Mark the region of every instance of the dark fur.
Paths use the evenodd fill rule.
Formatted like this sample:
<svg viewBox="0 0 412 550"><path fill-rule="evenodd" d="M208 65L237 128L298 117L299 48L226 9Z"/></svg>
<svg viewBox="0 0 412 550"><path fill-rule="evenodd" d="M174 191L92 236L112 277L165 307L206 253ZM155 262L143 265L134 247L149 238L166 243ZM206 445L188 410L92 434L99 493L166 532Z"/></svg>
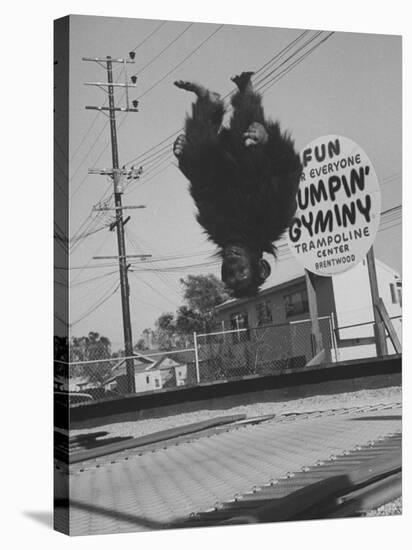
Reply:
<svg viewBox="0 0 412 550"><path fill-rule="evenodd" d="M208 98L197 99L192 108L192 115L187 117L185 131L186 143L179 161L179 167L190 182L190 191L198 210L197 218L210 239L222 250L229 243L241 243L249 248L258 259L264 251L275 254L275 243L290 224L296 209L296 195L302 168L299 157L295 151L293 142L287 134L280 131L279 124L265 119L260 94L236 92L231 99L234 110L229 128L221 128L225 105L220 101L212 101ZM245 147L243 135L253 121L263 124L268 134L268 142L256 146Z"/></svg>

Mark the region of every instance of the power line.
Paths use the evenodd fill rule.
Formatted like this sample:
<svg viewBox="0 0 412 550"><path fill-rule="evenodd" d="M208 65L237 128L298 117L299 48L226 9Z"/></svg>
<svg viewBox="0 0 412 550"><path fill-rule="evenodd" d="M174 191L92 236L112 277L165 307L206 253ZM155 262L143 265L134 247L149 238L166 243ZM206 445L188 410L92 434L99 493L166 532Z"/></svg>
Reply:
<svg viewBox="0 0 412 550"><path fill-rule="evenodd" d="M95 116L90 125L84 134L81 140L73 153L70 158L71 162L75 157L91 131L97 121L99 116L99 112L97 112ZM163 21L156 26L154 30L149 33L140 43L138 43L136 47L131 50L135 52L153 36L168 22ZM105 123L104 127L107 125ZM120 69L123 70L123 67Z"/></svg>
<svg viewBox="0 0 412 550"><path fill-rule="evenodd" d="M138 48L139 48L145 43L164 26L167 22L168 21L163 21L158 25L157 25L155 29L146 36L136 47L131 50L134 52L136 52Z"/></svg>
<svg viewBox="0 0 412 550"><path fill-rule="evenodd" d="M186 28L182 31L174 38L156 55L148 62L133 75L134 76L141 75L141 73L154 63L157 59L175 43L184 34L194 25L194 23L190 23L185 27Z"/></svg>
<svg viewBox="0 0 412 550"><path fill-rule="evenodd" d="M143 251L143 248L142 248L137 240L137 238L130 229L130 227L128 227L126 233L127 236L131 243L137 250L138 251ZM170 291L170 290L175 293L178 297L180 300L180 294L177 293L174 287L173 287L164 279L163 275L159 272L158 272L156 273L155 273L158 279L166 286L168 291Z"/></svg>
<svg viewBox="0 0 412 550"><path fill-rule="evenodd" d="M106 129L108 125L108 121L106 121L101 129L101 130L95 138L87 153L83 158L72 175L71 174L70 181L74 179L78 172L80 168L84 163L95 146L103 133ZM81 184L73 191L72 196L73 197L76 193ZM98 161L100 157L96 160L96 162Z"/></svg>
<svg viewBox="0 0 412 550"><path fill-rule="evenodd" d="M303 55L294 62L273 79L268 80L261 88L262 89L266 86L266 91L276 82L299 63L307 56L311 53L325 41L332 36L333 32L331 32ZM156 161L159 160L159 165L164 162L168 158L163 158L165 154L169 157L170 153L166 150L170 147L170 143L168 143L159 150L146 157L147 162L149 163L153 162L156 169ZM303 49L319 36L323 33L319 31L307 41L290 56L267 75L257 82L260 83L270 76L282 66L293 58L297 53ZM304 32L291 43L295 44L304 36L305 32ZM266 64L273 62L274 58L279 58L280 52ZM290 48L290 45L281 50L285 53ZM180 132L179 131L172 135L173 137ZM145 182L144 178L141 184L142 186ZM138 157L132 160L136 161Z"/></svg>
<svg viewBox="0 0 412 550"><path fill-rule="evenodd" d="M274 56L272 57L263 65L256 71L256 74L260 73L261 75L265 73L274 62L281 57L288 51L306 35L310 31L305 29L302 33L288 44Z"/></svg>
<svg viewBox="0 0 412 550"><path fill-rule="evenodd" d="M312 53L319 46L333 35L335 33L331 32L314 46L278 74L275 78L269 79L266 83L261 86L260 90L266 89L263 91L266 92L272 85L283 77L306 57ZM319 31L301 46L290 56L267 75L258 81L258 84L261 83L269 77L282 66L293 58L300 51L306 47L323 33ZM155 162L156 156L157 154L160 159L163 155L163 153L157 153L149 154L150 162ZM305 33L303 33L293 41L296 44L298 40L302 38ZM285 48L281 51L285 52L291 47L290 46ZM170 143L162 148L170 147ZM278 53L271 61L280 55ZM178 130L173 136L180 132ZM142 186L144 184L144 180L141 183Z"/></svg>
<svg viewBox="0 0 412 550"><path fill-rule="evenodd" d="M171 69L161 78L152 85L139 96L139 99L143 97L159 84L162 82L171 74L191 57L207 42L225 25L218 25L220 26L216 29L205 39L190 53L184 57L182 61L181 61Z"/></svg>
<svg viewBox="0 0 412 550"><path fill-rule="evenodd" d="M100 279L106 278L112 275L117 274L117 270L114 270L107 273L79 281L75 284L72 284L71 287L78 287Z"/></svg>
<svg viewBox="0 0 412 550"><path fill-rule="evenodd" d="M156 145L153 146L147 150L143 153L135 157L131 160L126 163L126 166L134 162L139 162L140 164L144 164L144 162L156 155L161 151L167 148L171 147L172 141L183 129L183 127L168 136ZM259 69L256 73L257 74L275 60L282 56L294 45L299 42L308 31L305 31L301 34L274 56ZM290 60L297 53L293 53L288 59ZM316 36L318 36L322 32L318 30ZM228 97L231 93L230 91L224 98ZM309 42L308 40L305 44L307 45ZM300 51L300 47L298 51Z"/></svg>
<svg viewBox="0 0 412 550"><path fill-rule="evenodd" d="M171 299L149 283L143 279L142 279L138 276L134 270L130 270L130 271L137 280L142 283L148 287L162 298L166 300L170 303L175 307L179 305L174 302Z"/></svg>
<svg viewBox="0 0 412 550"><path fill-rule="evenodd" d="M387 217L392 215L396 212L400 212L402 209L402 205L397 205L381 212L381 224L384 224ZM56 269L69 270L85 269L89 267L91 260L90 262L83 266L56 266ZM144 263L151 263L159 261L167 261L171 259L181 259L173 256L165 256L158 258L152 258L149 260L144 260ZM112 267L116 265L112 263L106 263L96 266L92 266L93 268L102 267ZM172 266L171 269L176 268L178 269L183 268L189 268L194 266L194 263L181 266ZM287 248L288 246L287 242L281 242L278 246L278 251ZM211 264L210 262L206 263L195 264L195 267L203 267ZM130 260L130 264L143 263L143 260ZM189 258L197 256L196 252L195 254L182 255L181 258L189 257ZM198 254L210 254L209 251L205 251ZM97 254L100 252L101 247L94 253ZM212 263L218 264L220 262L217 261Z"/></svg>
<svg viewBox="0 0 412 550"><path fill-rule="evenodd" d="M71 289L79 287L101 279L106 278L112 275L117 274L117 270L115 270L100 275L91 277L77 282L77 283L69 285ZM67 287L68 283L67 282L55 281L59 285Z"/></svg>
<svg viewBox="0 0 412 550"><path fill-rule="evenodd" d="M97 112L92 122L89 126L85 133L84 133L82 138L78 145L73 153L70 158L70 161L73 161L78 152L86 139L93 128L98 119L99 115L99 113Z"/></svg>
<svg viewBox="0 0 412 550"><path fill-rule="evenodd" d="M128 186L128 193L135 189L140 189L141 187L154 179L166 170L171 166L173 165L172 161L171 161L168 156L163 162L159 164L158 169L160 165L167 161L167 163L163 168L159 170L155 173L154 174L152 170L148 175L150 175L150 177L142 181L140 185L131 189Z"/></svg>
<svg viewBox="0 0 412 550"><path fill-rule="evenodd" d="M270 71L267 75L258 77L260 78L255 78L254 84L257 88L261 84L266 80L271 78L273 74L277 72L279 68L283 66L287 63L294 57L303 49L312 42L320 35L322 34L322 31L317 31L314 35L309 38L304 44L299 47L288 57L278 65Z"/></svg>
<svg viewBox="0 0 412 550"><path fill-rule="evenodd" d="M331 37L335 32L331 32L311 48L296 60L289 66L282 70L280 74L270 81L264 84L260 90L262 93L266 93L269 89L289 72L293 69L318 48L323 43Z"/></svg>
<svg viewBox="0 0 412 550"><path fill-rule="evenodd" d="M89 265L92 263L93 259L93 255L97 255L102 249L108 240L110 236L110 235L109 231L100 245L95 252L90 258L86 265L82 267L75 277L71 283L72 284L73 284L77 281L84 269L86 269L93 266Z"/></svg>
<svg viewBox="0 0 412 550"><path fill-rule="evenodd" d="M117 283L117 284L113 290L111 290L109 294L105 293L105 295L93 306L83 314L75 321L74 322L69 324L70 328L74 326L87 317L92 313L102 306L107 300L117 292L120 287L120 283Z"/></svg>

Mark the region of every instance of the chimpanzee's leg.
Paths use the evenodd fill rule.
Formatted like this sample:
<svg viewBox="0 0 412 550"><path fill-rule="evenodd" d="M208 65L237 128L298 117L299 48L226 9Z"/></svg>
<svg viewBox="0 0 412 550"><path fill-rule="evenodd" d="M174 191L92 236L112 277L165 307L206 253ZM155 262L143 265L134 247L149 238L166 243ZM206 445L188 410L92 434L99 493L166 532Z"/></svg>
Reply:
<svg viewBox="0 0 412 550"><path fill-rule="evenodd" d="M233 113L230 125L230 129L236 141L247 147L263 144L267 142L267 132L265 126L265 121L263 108L261 102L261 96L253 90L251 79L253 72L244 72L239 75L232 78L232 80L238 86L238 90L232 97Z"/></svg>
<svg viewBox="0 0 412 550"><path fill-rule="evenodd" d="M196 178L200 175L207 173L211 168L215 159L216 155L219 155L218 146L218 134L222 121L224 113L224 104L219 94L210 91L199 84L187 81L178 81L174 84L183 90L194 92L197 96L197 100L192 106L192 116L187 117L185 125L185 134L179 135L174 144L173 150L175 155L179 160L179 166L183 173L190 179Z"/></svg>

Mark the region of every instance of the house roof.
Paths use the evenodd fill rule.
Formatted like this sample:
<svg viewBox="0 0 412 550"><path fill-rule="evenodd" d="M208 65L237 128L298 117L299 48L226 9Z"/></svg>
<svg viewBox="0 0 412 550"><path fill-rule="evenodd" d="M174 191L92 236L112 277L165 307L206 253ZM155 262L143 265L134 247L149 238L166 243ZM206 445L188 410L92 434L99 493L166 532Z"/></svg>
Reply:
<svg viewBox="0 0 412 550"><path fill-rule="evenodd" d="M186 362L187 361L182 361L182 359L177 357L174 357L174 355L179 356L180 354L181 353L177 354L164 355L156 362L155 367L155 368L160 370L164 369L168 369L173 367L177 367ZM193 356L192 359L193 361Z"/></svg>
<svg viewBox="0 0 412 550"><path fill-rule="evenodd" d="M124 362L120 367L115 370L113 370L110 376L104 380L103 384L106 384L116 379L121 376L126 376L127 372L126 371L126 363ZM141 365L135 365L135 374L146 373L153 372L159 370L159 369L154 368L154 365L147 366Z"/></svg>
<svg viewBox="0 0 412 550"><path fill-rule="evenodd" d="M215 308L219 311L230 308L234 306L238 307L246 304L260 299L276 291L280 291L305 281L305 277L306 276L302 275L275 285L265 288L261 289L257 295L248 298L236 299L232 299L227 301Z"/></svg>
<svg viewBox="0 0 412 550"><path fill-rule="evenodd" d="M154 370L155 362L153 359L144 356L140 354L135 354L134 364L134 368L135 374ZM105 379L103 383L106 384L114 380L120 376L126 375L126 358L119 358L119 362L114 365L111 370L111 374Z"/></svg>

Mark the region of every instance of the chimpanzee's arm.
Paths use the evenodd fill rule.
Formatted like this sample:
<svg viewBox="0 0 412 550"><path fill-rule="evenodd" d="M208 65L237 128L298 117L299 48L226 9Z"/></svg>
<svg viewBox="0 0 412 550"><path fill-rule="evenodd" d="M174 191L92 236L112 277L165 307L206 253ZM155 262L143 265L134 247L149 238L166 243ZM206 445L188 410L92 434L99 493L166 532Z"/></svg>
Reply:
<svg viewBox="0 0 412 550"><path fill-rule="evenodd" d="M224 105L222 101L208 94L204 97L199 97L192 107L192 115L187 117L185 125L185 135L182 139L182 146L180 149L180 154L177 154L175 146L175 154L178 156L180 169L190 181L200 178L204 179L207 175L212 175L217 166L221 169L222 156L222 152L219 146L218 132L221 125L224 113Z"/></svg>

